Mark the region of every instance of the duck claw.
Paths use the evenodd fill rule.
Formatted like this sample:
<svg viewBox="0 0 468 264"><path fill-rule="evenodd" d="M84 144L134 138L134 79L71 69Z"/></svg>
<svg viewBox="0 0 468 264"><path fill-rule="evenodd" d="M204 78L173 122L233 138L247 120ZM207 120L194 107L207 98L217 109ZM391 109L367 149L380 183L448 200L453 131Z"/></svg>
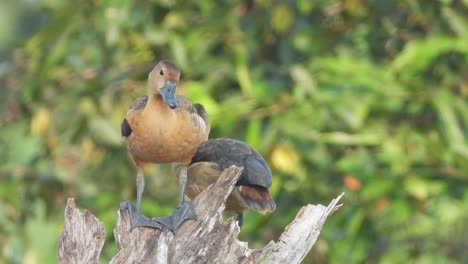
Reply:
<svg viewBox="0 0 468 264"><path fill-rule="evenodd" d="M138 208L129 202L131 201L124 201L126 202L121 202L120 207L120 209L125 209L129 210L131 227L132 231L135 227L149 227L158 229L162 229L161 223L159 222L155 219L144 216L141 211L137 209Z"/></svg>
<svg viewBox="0 0 468 264"><path fill-rule="evenodd" d="M197 216L193 206L192 202L183 202L170 216L158 218L156 217L151 218L151 220L153 220L165 226L174 233L175 233L179 226L186 220L196 220Z"/></svg>

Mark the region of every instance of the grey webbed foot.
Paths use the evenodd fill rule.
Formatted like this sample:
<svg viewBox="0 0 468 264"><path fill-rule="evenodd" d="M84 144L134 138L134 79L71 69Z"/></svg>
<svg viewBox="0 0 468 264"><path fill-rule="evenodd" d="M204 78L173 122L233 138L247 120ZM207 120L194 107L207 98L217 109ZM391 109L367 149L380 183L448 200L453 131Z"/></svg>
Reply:
<svg viewBox="0 0 468 264"><path fill-rule="evenodd" d="M174 233L182 223L186 220L196 220L197 216L193 206L192 202L183 202L171 215L167 217L158 218L154 217L150 219L158 222L166 226L167 227Z"/></svg>
<svg viewBox="0 0 468 264"><path fill-rule="evenodd" d="M120 209L128 209L130 215L131 229L138 227L144 226L145 227L150 227L158 229L162 229L161 223L156 220L151 219L143 215L141 211L137 209L138 208L129 202L131 201L124 201L126 202L121 202L120 207Z"/></svg>

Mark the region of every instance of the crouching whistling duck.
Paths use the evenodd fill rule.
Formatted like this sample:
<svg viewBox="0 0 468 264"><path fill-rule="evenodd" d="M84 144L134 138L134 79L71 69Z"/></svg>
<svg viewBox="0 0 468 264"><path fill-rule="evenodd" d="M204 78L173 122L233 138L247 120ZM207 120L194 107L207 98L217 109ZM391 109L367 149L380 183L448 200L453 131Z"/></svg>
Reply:
<svg viewBox="0 0 468 264"><path fill-rule="evenodd" d="M187 167L200 144L208 138L210 127L207 115L202 105L198 104L192 105L187 98L175 94L176 87L179 81L180 71L175 65L167 61L160 61L148 75L148 95L138 98L129 109L121 126L122 136L126 137L127 149L137 168L136 184L137 188L137 197L136 208L129 201L121 203L121 208L128 208L131 215L131 221L132 227L145 226L160 228L162 223L173 231L186 219L195 219L196 215L192 204L184 201L184 195L187 179ZM141 200L144 187L143 165L148 162L157 163L167 163L178 162L180 169L177 176L179 183L179 203L177 208L171 216L159 218L146 218L141 211Z"/></svg>
<svg viewBox="0 0 468 264"><path fill-rule="evenodd" d="M211 184L214 183L221 174L223 170L233 165L243 168L242 174L238 180L234 189L227 199L226 204L226 210L237 212L239 226L243 225L243 214L247 209L251 208L262 213L266 213L275 210L276 205L271 196L268 189L272 183L272 176L270 168L260 154L254 149L240 141L231 139L212 139L202 143L193 157L188 168L188 178L186 194L190 199L193 199ZM174 172L179 175L178 170L184 169L179 165L175 164L173 167Z"/></svg>

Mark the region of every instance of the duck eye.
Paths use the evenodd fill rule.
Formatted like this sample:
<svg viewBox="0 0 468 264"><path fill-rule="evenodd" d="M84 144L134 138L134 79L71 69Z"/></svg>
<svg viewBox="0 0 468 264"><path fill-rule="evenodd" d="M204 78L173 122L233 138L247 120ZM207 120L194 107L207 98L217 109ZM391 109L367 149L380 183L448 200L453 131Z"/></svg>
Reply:
<svg viewBox="0 0 468 264"><path fill-rule="evenodd" d="M164 74L163 70L160 70L160 75L163 75Z"/></svg>

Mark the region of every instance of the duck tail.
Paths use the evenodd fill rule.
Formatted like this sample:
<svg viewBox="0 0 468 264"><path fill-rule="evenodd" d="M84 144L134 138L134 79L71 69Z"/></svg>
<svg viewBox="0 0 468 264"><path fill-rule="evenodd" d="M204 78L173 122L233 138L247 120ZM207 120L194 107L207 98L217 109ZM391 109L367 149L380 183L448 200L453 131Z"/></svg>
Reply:
<svg viewBox="0 0 468 264"><path fill-rule="evenodd" d="M241 185L240 188L240 194L246 204L251 208L261 213L268 213L273 211L276 209L276 205L271 196L267 188L261 186L253 185Z"/></svg>

